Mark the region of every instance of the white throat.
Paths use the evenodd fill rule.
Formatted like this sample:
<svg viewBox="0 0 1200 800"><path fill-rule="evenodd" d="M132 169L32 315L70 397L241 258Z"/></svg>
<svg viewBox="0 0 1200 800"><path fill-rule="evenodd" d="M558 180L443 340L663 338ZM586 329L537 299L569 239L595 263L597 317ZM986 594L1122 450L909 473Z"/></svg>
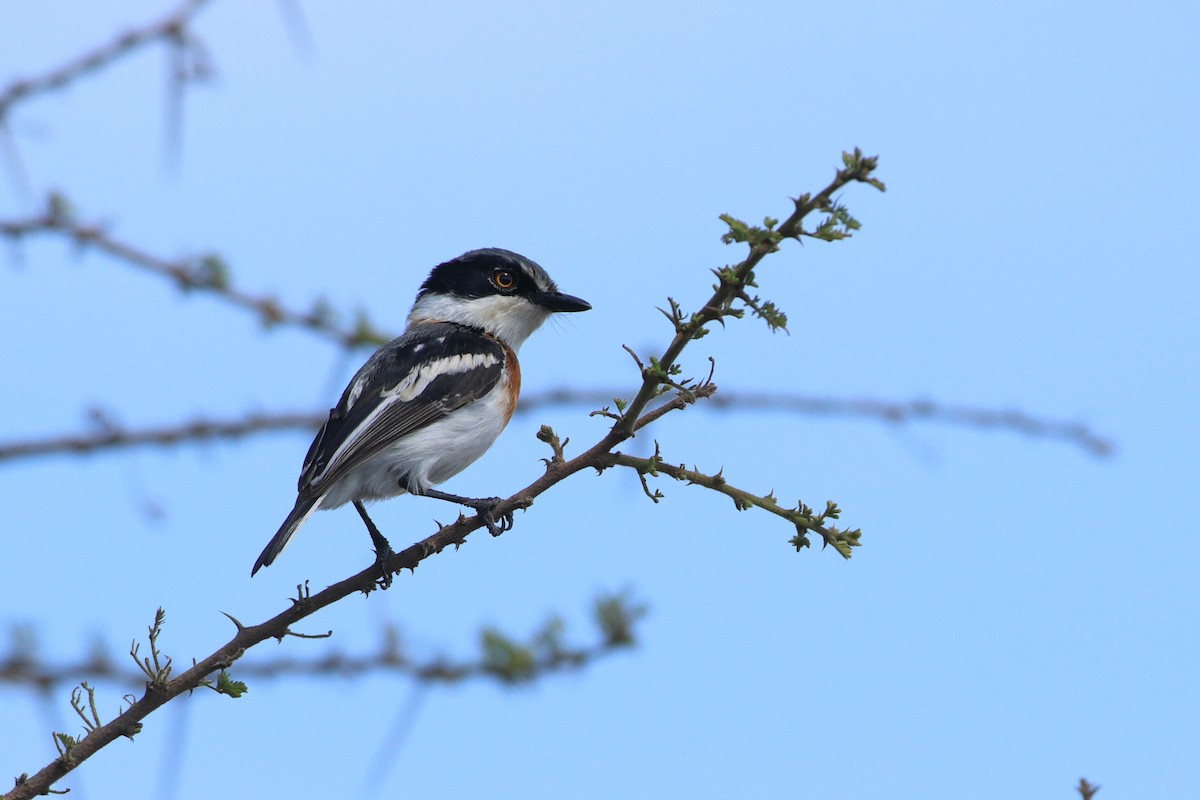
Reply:
<svg viewBox="0 0 1200 800"><path fill-rule="evenodd" d="M442 295L428 294L418 298L408 318L409 325L425 322L452 322L480 329L498 338L516 352L522 344L552 313L522 297L493 295L477 298L465 298Z"/></svg>

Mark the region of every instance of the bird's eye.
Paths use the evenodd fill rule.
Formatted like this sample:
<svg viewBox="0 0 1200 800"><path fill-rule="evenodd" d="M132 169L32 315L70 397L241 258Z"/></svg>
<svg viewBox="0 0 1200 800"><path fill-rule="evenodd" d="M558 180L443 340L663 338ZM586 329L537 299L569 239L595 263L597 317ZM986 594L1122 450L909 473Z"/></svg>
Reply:
<svg viewBox="0 0 1200 800"><path fill-rule="evenodd" d="M515 277L511 272L503 270L497 270L493 276L493 281L496 286L503 290L507 290L513 288L515 281Z"/></svg>

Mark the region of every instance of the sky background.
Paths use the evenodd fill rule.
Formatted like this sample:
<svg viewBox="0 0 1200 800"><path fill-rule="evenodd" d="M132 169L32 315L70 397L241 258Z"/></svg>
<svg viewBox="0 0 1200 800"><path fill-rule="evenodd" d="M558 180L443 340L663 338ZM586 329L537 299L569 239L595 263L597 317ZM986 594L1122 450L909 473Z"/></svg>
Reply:
<svg viewBox="0 0 1200 800"><path fill-rule="evenodd" d="M1191 3L633 3L300 3L309 37L292 34L280 3L216 1L195 23L216 73L186 94L176 160L168 155L166 53L155 47L14 110L8 123L27 185L5 161L0 216L29 216L53 188L117 237L168 258L219 251L240 287L306 309L318 295L397 332L428 268L473 247L502 246L529 255L595 310L546 326L522 350L525 392L564 386L632 394L637 378L622 343L652 354L671 334L657 310L669 294L691 309L709 295L709 268L741 260L743 249L721 245L719 214L786 217L792 196L824 187L848 147L879 155L886 195L860 185L841 194L864 228L848 243L788 243L759 270L761 291L791 315L790 336L748 319L695 343L684 357L690 375L714 357L721 389L904 401L920 398L1085 423L1117 445L1106 460L1065 442L947 425L692 409L668 418L633 446L725 476L736 485L819 506L833 498L865 536L850 562L830 550L791 551L787 523L671 481L653 506L631 473L580 474L541 497L510 533L434 557L387 592L349 598L304 623L332 640L267 643L246 658L373 652L385 623L399 625L410 656L471 658L483 625L524 636L558 613L574 642L595 638L586 613L595 595L626 589L649 608L636 649L515 691L487 682L422 691L403 678L256 680L238 701L204 692L152 715L136 740L116 742L58 785L83 798L311 797L608 797L1067 798L1081 775L1103 786L1100 799L1193 794L1200 737L1200 555L1193 507L1200 443L1195 407L1200 329L1197 8ZM252 562L290 508L309 435L295 432L207 446L1 463L0 627L33 629L46 659L78 660L99 637L118 655L166 607L162 646L180 665L208 654L233 633L221 610L251 623L279 612L302 579L321 589L369 564L368 540L352 510L314 515L275 564L250 581ZM362 359L302 330L263 331L247 313L48 237L2 248L2 441L81 430L95 405L130 425L168 424L195 416L328 408ZM44 71L170 8L165 2L45 2L0 11L0 85ZM468 495L509 494L537 477L546 449L533 435L546 422L580 448L599 439L607 424L578 407L518 416L487 456L444 488ZM0 777L36 771L55 756L49 730L80 731L62 686L46 697L0 685ZM400 548L454 513L433 500L403 498L376 506L373 517ZM100 711L113 715L126 688L101 684Z"/></svg>

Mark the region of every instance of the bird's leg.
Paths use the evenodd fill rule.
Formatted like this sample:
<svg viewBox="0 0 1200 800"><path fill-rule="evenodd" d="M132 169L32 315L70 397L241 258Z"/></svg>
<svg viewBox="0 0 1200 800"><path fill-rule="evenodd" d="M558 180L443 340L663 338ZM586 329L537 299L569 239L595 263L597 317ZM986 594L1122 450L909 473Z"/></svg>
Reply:
<svg viewBox="0 0 1200 800"><path fill-rule="evenodd" d="M380 569L381 577L378 583L380 589L386 590L392 584L392 576L386 565L387 560L393 553L391 546L368 515L364 505L358 500L354 500L353 504L364 522L367 528L374 546L376 555L376 566Z"/></svg>
<svg viewBox="0 0 1200 800"><path fill-rule="evenodd" d="M510 511L497 518L494 513L495 508L503 499L498 497L480 498L469 498L443 492L429 488L421 492L422 496L443 500L465 506L475 510L482 519L491 535L497 536L513 527L513 513Z"/></svg>

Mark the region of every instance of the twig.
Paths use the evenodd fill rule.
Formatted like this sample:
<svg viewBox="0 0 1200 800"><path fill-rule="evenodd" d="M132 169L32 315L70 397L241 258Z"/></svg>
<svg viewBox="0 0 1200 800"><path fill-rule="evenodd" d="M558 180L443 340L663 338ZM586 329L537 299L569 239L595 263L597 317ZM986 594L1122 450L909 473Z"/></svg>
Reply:
<svg viewBox="0 0 1200 800"><path fill-rule="evenodd" d="M811 212L827 209L832 194L851 182L865 182L883 190L883 184L871 176L877 164L876 157L864 157L857 148L853 153L843 153L844 168L837 171L833 180L815 196L803 195L795 201L795 211L776 229L777 220L768 220L764 228L752 228L726 215L722 217L730 226L731 231L725 238L726 243L741 242L749 245L749 252L744 261L734 267L714 271L719 281L712 296L701 309L685 321L673 303L672 308L677 312L676 335L660 357L651 361L651 368L644 369L642 386L610 434L613 446L632 436L639 416L659 393L664 381L676 372L679 356L688 344L706 333L707 326L729 316L741 316L731 305L744 293L745 287L754 283L754 269L767 255L776 251L783 238L798 238L804 234L803 221Z"/></svg>
<svg viewBox="0 0 1200 800"><path fill-rule="evenodd" d="M797 528L797 535L791 542L798 550L809 545L806 533L811 531L820 535L826 545L831 545L845 558L851 558L851 548L859 546L860 530L841 529L824 523L829 519L838 519L841 510L834 503L828 502L824 511L819 514L800 501L795 508L780 506L773 492L763 496L730 485L721 472L711 475L680 465L673 465L663 462L656 443L656 452L652 458L642 458L618 452L611 453L606 460L611 465L632 468L638 472L644 491L650 499L657 503L664 495L658 490L650 491L645 475L664 474L678 481L701 486L731 498L737 510L742 511L756 506L791 522Z"/></svg>

